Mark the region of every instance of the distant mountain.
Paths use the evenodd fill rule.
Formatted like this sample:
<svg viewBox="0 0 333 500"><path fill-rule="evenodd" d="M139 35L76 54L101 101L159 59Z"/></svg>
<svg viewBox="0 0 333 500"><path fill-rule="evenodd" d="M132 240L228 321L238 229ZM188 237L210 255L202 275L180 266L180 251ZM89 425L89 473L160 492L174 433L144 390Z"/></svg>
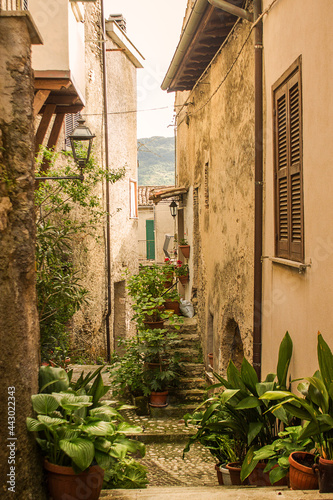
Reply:
<svg viewBox="0 0 333 500"><path fill-rule="evenodd" d="M175 185L175 156L174 137L164 137L156 136L148 138L142 138L137 140L138 148L138 159L139 163L138 174L138 181L139 185L147 186L160 185Z"/></svg>

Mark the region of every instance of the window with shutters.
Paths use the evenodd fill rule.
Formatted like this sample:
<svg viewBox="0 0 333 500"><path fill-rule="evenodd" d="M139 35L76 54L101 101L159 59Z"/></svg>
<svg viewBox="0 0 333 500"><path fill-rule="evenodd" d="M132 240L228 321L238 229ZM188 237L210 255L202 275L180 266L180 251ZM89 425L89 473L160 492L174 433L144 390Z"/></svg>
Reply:
<svg viewBox="0 0 333 500"><path fill-rule="evenodd" d="M303 261L304 257L303 205L302 160L302 116L301 71L301 57L292 66L279 80L273 87L274 142L275 178L275 220L276 256L296 261Z"/></svg>

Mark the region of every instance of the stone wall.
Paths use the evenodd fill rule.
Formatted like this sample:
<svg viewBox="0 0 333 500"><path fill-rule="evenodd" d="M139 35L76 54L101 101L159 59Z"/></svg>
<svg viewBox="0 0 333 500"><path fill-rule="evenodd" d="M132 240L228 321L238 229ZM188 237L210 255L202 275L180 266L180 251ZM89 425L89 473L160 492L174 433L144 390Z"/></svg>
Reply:
<svg viewBox="0 0 333 500"><path fill-rule="evenodd" d="M184 231L191 245L190 266L190 283L186 291L187 298L192 297L197 304L199 326L201 333L205 358L208 352L214 352L214 368L224 373L230 357L238 364L243 355L251 359L252 351L253 257L254 159L254 55L252 34L231 72L223 84L221 82L234 60L248 33L250 23L242 22L236 27L228 42L193 92L178 92L176 96L176 106L187 101L193 103L181 109L177 121L177 184L189 188L187 197L184 201Z"/></svg>
<svg viewBox="0 0 333 500"><path fill-rule="evenodd" d="M0 93L1 97L0 110L0 329L1 347L0 368L1 390L1 428L2 444L0 449L1 479L1 498L19 498L23 500L45 499L45 494L43 489L42 470L34 437L28 434L26 427L26 416L32 416L31 395L38 392L39 343L39 329L36 305L35 278L35 227L34 204L34 136L32 103L33 105L33 77L31 67L30 39L25 18L0 17ZM14 424L12 429L8 429L8 424ZM16 418L8 420L8 415ZM17 438L12 441L6 438Z"/></svg>

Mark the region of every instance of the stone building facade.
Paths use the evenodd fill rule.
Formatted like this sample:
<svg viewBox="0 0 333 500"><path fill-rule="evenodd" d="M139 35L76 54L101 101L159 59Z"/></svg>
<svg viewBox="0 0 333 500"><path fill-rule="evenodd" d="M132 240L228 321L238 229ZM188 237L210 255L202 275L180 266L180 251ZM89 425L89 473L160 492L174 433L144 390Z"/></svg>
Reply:
<svg viewBox="0 0 333 500"><path fill-rule="evenodd" d="M47 44L33 53L33 58L36 62L35 72L39 79L44 79L44 87L66 77L70 80L66 91L51 91L39 112L41 116L40 124L45 116L45 110L53 103L57 103L43 137L39 136L39 142L48 145L56 119L61 112L63 116L56 143L50 145L60 150L65 147L65 138L71 130L68 126L68 117L74 123L79 111L90 129L95 135L93 153L95 162L110 172L124 169L125 175L114 184L105 181L98 184L94 193L99 199L102 207L108 214L95 230L95 235L84 234L75 244L73 258L83 270L82 283L89 291L88 303L73 317L73 343L83 356L94 359L98 356L108 357L116 345L116 337L130 334L132 329L130 306L126 300L125 271L136 272L138 264L136 243L137 237L137 164L136 127L136 70L142 66L143 58L132 43L125 32L114 19L105 20L101 1L82 4L65 0L56 6L55 16L59 23L56 31L61 38L63 58L57 62L59 69L52 67L54 44ZM35 18L41 23L40 30L48 37L49 25L41 15ZM82 220L88 215L81 209L74 212L75 219ZM31 4L36 10L39 6L39 0L32 0ZM68 24L59 21L63 18ZM70 101L71 96L76 98Z"/></svg>
<svg viewBox="0 0 333 500"><path fill-rule="evenodd" d="M177 136L177 185L187 189L187 194L183 195L182 210L178 210L178 238L186 238L191 246L189 262L190 270L190 281L185 290L186 298L197 301L198 321L205 357L208 364L207 353L214 352L214 369L224 372L230 357L237 365L243 356L252 358L253 263L254 179L254 73L253 35L249 33L250 25L247 21L235 23L235 18L227 14L223 16L208 3L200 2L198 10L192 10L193 2L188 2L182 37L162 86L169 91L177 91L175 100ZM194 21L196 26L187 48L181 45ZM245 46L233 67L229 77L224 77L244 44ZM182 49L184 55L180 62L175 58Z"/></svg>

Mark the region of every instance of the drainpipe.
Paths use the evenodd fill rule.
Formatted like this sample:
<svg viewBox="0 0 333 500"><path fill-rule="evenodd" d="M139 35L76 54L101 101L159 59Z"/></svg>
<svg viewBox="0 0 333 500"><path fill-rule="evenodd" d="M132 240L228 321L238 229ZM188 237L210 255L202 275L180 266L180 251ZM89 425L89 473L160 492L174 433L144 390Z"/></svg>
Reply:
<svg viewBox="0 0 333 500"><path fill-rule="evenodd" d="M263 88L262 35L262 20L255 27L255 200L254 255L254 296L253 319L253 365L260 381L261 379L262 333L262 259L263 205ZM262 13L262 0L254 0L254 23Z"/></svg>
<svg viewBox="0 0 333 500"><path fill-rule="evenodd" d="M111 278L111 245L110 222L110 186L108 181L106 178L106 213L107 211L106 220L106 254L107 276L107 310L105 323L106 327L107 360L110 361L111 351L110 329L111 303L111 294L112 292L111 287L112 283ZM104 0L101 0L101 21L103 42L102 43L102 61L103 83L103 95L104 107L103 111L104 115L104 130L105 152L105 167L107 174L109 171L109 146L108 123L108 112L107 89L106 53L106 34L104 8Z"/></svg>
<svg viewBox="0 0 333 500"><path fill-rule="evenodd" d="M238 7L225 0L208 0L210 4L217 8L218 8L243 19L245 19L252 22L253 20L253 15L249 12L244 9Z"/></svg>

